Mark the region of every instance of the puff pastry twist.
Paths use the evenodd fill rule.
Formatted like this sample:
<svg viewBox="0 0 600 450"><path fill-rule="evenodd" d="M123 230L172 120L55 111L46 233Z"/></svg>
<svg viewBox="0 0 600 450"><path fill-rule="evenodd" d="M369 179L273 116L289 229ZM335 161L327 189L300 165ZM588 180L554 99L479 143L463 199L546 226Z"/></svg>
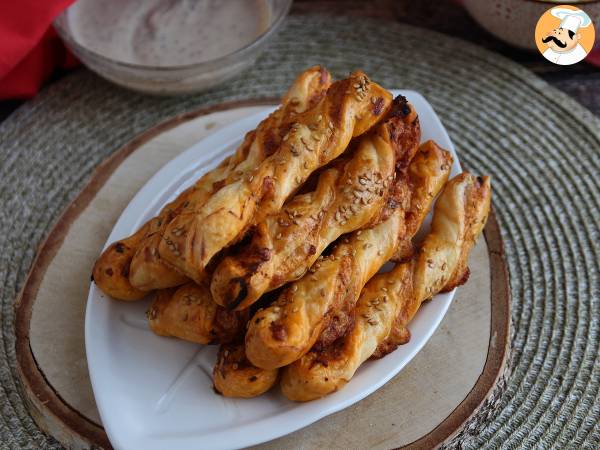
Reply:
<svg viewBox="0 0 600 450"><path fill-rule="evenodd" d="M214 255L240 238L252 223L259 223L267 216L279 211L287 198L301 186L312 172L336 158L347 146L351 138L367 131L386 113L391 103L391 94L368 79L362 71L351 73L349 78L333 83L325 96L317 105L290 121L288 129L276 151L242 179L221 188L201 207L177 216L167 227L159 247L160 256L171 265L195 280L203 279L205 267Z"/></svg>
<svg viewBox="0 0 600 450"><path fill-rule="evenodd" d="M234 312L224 309L213 302L208 286L188 282L180 287L156 291L156 296L147 312L147 316L150 328L153 332L159 335L176 337L180 339L201 344L228 343L238 340L243 334L249 315L249 311Z"/></svg>
<svg viewBox="0 0 600 450"><path fill-rule="evenodd" d="M411 160L418 147L420 130L416 112L404 97L398 97L394 101L388 118L373 130L361 137L348 160L342 159L335 168L321 174L315 191L297 196L288 201L279 213L271 216L257 226L250 243L235 254L223 258L212 275L211 288L214 300L221 305L241 309L248 307L264 293L277 288L304 275L330 243L343 234L362 228L367 228L378 222L394 180L396 164L402 165Z"/></svg>
<svg viewBox="0 0 600 450"><path fill-rule="evenodd" d="M406 234L405 212L411 207L401 203L386 220L369 229L356 231L338 243L330 255L320 260L313 266L314 272L286 287L276 302L253 316L249 323L245 341L247 358L256 366L266 369L282 367L300 358L320 339L323 346L334 340L351 325L348 320L364 285L394 254ZM416 207L420 205L420 214L424 217L434 198L448 178L451 161L450 153L429 144L421 147L410 166L414 168L400 185L413 186L415 196L421 197L408 201Z"/></svg>
<svg viewBox="0 0 600 450"><path fill-rule="evenodd" d="M149 290L158 289L175 286L185 283L188 278L172 268L164 264L159 255L158 246L168 223L184 209L192 209L205 203L216 189L235 180L259 163L276 148L281 138L278 132L280 124L288 121L297 114L305 111L319 102L331 84L330 74L323 68L316 66L305 71L298 76L282 100L282 106L261 123L257 129L247 134L243 142L234 155L227 158L216 168L203 176L194 185L183 192L172 202L166 205L157 216L148 221L134 235L111 244L100 256L94 266L92 277L99 288L109 296L122 300L137 300L143 298Z"/></svg>
<svg viewBox="0 0 600 450"><path fill-rule="evenodd" d="M217 358L217 362L213 371L213 380L215 391L227 397L246 398L255 397L264 393L274 386L278 380L278 369L268 370L260 369L254 366L247 360L243 343L224 345L220 348Z"/></svg>
<svg viewBox="0 0 600 450"><path fill-rule="evenodd" d="M323 350L310 352L284 370L282 375L281 386L283 394L291 400L304 401L316 399L340 389L350 380L360 365L374 354L379 347L386 346L386 352L406 340L406 334L401 331L414 316L423 301L442 291L450 290L466 280L468 254L486 222L490 206L491 190L489 177L476 177L465 172L447 183L435 206L431 230L425 239L419 253L409 262L397 265L391 272L377 275L365 287L356 306L354 326L346 336ZM395 321L397 333L391 333Z"/></svg>

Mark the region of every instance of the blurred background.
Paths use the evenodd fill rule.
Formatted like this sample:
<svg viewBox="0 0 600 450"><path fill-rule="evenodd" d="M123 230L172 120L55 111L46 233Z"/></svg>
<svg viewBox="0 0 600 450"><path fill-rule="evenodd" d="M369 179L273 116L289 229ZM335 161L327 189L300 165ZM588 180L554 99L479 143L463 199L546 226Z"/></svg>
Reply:
<svg viewBox="0 0 600 450"><path fill-rule="evenodd" d="M533 29L540 13L560 2L579 5L596 21L600 16L600 1L563 2L521 0L422 0L417 2L409 0L375 0L371 1L329 0L295 0L288 14L297 15L315 13L373 18L382 22L381 39L385 39L385 23L390 20L430 29L467 40L495 51L523 65L554 86L569 94L598 115L600 111L600 55L597 47L583 62L570 66L561 66L549 63L533 47ZM33 0L23 0L19 2L4 2L0 7L0 37L5 37L0 44L0 81L0 120L4 119L25 100L34 96L44 86L57 80L73 70L80 70L81 65L77 57L63 47L62 40L51 25L52 21L72 4L73 0L53 0L41 5ZM281 8L288 8L283 1ZM522 31L531 29L531 34Z"/></svg>

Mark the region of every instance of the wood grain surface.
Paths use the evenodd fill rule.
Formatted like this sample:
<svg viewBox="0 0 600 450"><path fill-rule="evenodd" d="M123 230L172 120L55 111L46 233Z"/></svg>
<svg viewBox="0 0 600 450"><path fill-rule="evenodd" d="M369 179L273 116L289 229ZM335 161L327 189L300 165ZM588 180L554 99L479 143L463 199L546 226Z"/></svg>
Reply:
<svg viewBox="0 0 600 450"><path fill-rule="evenodd" d="M100 167L86 188L65 212L41 247L17 305L17 356L23 385L35 422L69 448L110 447L95 406L87 369L83 336L85 309L91 267L120 213L140 187L166 162L221 126L255 111L256 105L234 103L189 113L162 124L146 132L117 152ZM404 446L419 448L437 445L457 430L483 400L493 386L505 362L509 319L508 281L499 231L493 213L485 230L485 240L481 238L471 257L472 278L467 285L459 289L450 310L429 343L402 372L382 388L353 406L283 438L264 444L261 448L338 448L357 447L386 448ZM344 437L340 437L339 430L345 430Z"/></svg>

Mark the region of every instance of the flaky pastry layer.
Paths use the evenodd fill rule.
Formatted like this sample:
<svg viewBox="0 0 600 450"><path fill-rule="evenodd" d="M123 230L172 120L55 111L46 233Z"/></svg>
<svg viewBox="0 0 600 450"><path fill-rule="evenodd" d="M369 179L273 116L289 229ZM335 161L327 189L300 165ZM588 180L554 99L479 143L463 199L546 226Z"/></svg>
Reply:
<svg viewBox="0 0 600 450"><path fill-rule="evenodd" d="M346 160L341 160L334 169L326 171L320 177L315 191L296 196L287 202L280 213L270 216L257 226L250 243L236 253L223 259L212 274L211 289L215 301L221 305L241 309L248 307L264 293L277 288L304 275L330 243L342 235L358 229L368 228L378 222L384 207L389 198L390 188L393 184L396 164L411 159L417 149L420 132L419 124L414 109L403 96L395 99L388 119L360 138L356 148Z"/></svg>
<svg viewBox="0 0 600 450"><path fill-rule="evenodd" d="M266 392L275 385L278 379L278 370L266 370L257 368L248 361L245 355L244 344L240 344L222 345L219 350L216 364L213 371L213 381L215 390L219 393L227 397L242 398L249 398L258 396Z"/></svg>
<svg viewBox="0 0 600 450"><path fill-rule="evenodd" d="M415 259L398 265L390 272L376 275L365 287L356 306L354 325L348 334L325 349L309 352L300 359L284 369L281 382L282 393L288 398L297 401L306 401L316 399L340 389L350 380L360 365L374 354L384 344L389 352L392 343L385 341L391 334L394 323L403 328L413 318L423 301L431 298L439 292L452 289L456 286L457 273L464 273L468 254L485 223L489 212L491 193L489 177L477 178L464 172L449 182L436 203L431 229ZM398 329L394 336L402 336Z"/></svg>
<svg viewBox="0 0 600 450"><path fill-rule="evenodd" d="M354 72L349 78L333 83L325 96L317 105L294 118L276 151L245 177L220 189L201 207L192 212L179 214L167 227L159 247L159 253L168 263L193 279L202 278L206 265L216 253L240 239L251 224L260 222L266 217L279 211L288 197L300 187L312 172L336 158L347 146L351 138L367 131L386 113L391 103L391 94L371 81L361 72Z"/></svg>
<svg viewBox="0 0 600 450"><path fill-rule="evenodd" d="M93 269L93 278L97 285L103 292L116 299L127 300L137 300L143 298L149 290L167 288L185 283L189 278L163 263L159 255L158 246L168 223L184 209L192 209L205 203L217 188L235 180L262 161L280 143L279 126L293 117L318 103L331 83L331 77L325 69L317 66L309 69L300 74L282 100L282 106L272 114L259 126L259 130L248 133L235 154L227 158L216 168L206 174L193 185L164 207L158 215L150 220L133 235L112 244L100 255Z"/></svg>
<svg viewBox="0 0 600 450"><path fill-rule="evenodd" d="M334 340L351 325L352 311L360 293L365 284L395 253L402 240L406 238L405 214L409 205L398 205L387 219L370 229L354 232L337 244L331 255L313 265L314 272L293 283L285 289L278 300L271 306L255 314L250 321L246 335L246 351L248 359L257 366L270 369L287 365L301 357L320 339L323 346ZM418 195L425 195L424 199L415 200L413 204L425 207L425 214L434 197L447 179L450 170L451 160L449 153L436 146L432 152L427 145L423 152L419 151L409 166L419 168L405 180L405 185L412 185Z"/></svg>
<svg viewBox="0 0 600 450"><path fill-rule="evenodd" d="M151 330L158 335L176 337L184 340L201 344L228 343L239 339L242 335L249 316L249 311L235 312L224 309L213 302L208 286L189 282L179 287L157 291L156 296L147 313L148 320Z"/></svg>

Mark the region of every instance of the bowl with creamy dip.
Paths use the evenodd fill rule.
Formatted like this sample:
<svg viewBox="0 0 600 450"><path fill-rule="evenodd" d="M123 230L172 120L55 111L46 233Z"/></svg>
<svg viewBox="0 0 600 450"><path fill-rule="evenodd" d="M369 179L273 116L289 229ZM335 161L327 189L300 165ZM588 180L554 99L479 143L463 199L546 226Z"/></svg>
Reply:
<svg viewBox="0 0 600 450"><path fill-rule="evenodd" d="M147 93L169 95L204 91L226 81L251 66L282 23L293 0L78 0L54 21L55 28L74 54L89 68L103 77L122 86Z"/></svg>

